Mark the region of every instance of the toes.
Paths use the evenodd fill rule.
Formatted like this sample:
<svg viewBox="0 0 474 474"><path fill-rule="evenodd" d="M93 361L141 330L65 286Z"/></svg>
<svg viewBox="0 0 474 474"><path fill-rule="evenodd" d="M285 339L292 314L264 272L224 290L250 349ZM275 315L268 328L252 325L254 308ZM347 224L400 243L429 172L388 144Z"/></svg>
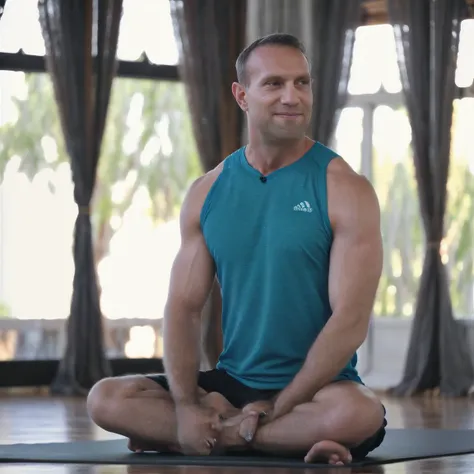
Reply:
<svg viewBox="0 0 474 474"><path fill-rule="evenodd" d="M207 445L211 450L212 451L215 447L217 443L217 439L215 438L211 438L206 440Z"/></svg>
<svg viewBox="0 0 474 474"><path fill-rule="evenodd" d="M306 463L314 462L320 459L325 461L331 465L343 465L351 462L352 458L349 451L343 446L335 442L329 441L321 441L312 446L312 447L306 455L304 459Z"/></svg>
<svg viewBox="0 0 474 474"><path fill-rule="evenodd" d="M344 465L344 463L339 455L335 454L334 454L329 457L328 463L332 465Z"/></svg>

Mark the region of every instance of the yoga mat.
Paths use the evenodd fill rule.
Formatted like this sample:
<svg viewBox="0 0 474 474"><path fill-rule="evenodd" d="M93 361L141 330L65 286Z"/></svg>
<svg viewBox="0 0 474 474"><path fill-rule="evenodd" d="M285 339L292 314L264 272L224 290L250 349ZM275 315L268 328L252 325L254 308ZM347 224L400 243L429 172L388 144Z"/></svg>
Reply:
<svg viewBox="0 0 474 474"><path fill-rule="evenodd" d="M174 466L220 466L310 468L328 467L328 464L306 464L300 459L281 458L266 456L239 455L233 456L187 456L152 453L136 454L128 451L125 439L102 441L81 441L64 443L0 445L0 463L50 463L99 464L121 464ZM360 461L355 461L350 465L355 466L384 464L412 460L474 453L474 430L409 429L388 429L386 437L382 445L371 453L370 457Z"/></svg>

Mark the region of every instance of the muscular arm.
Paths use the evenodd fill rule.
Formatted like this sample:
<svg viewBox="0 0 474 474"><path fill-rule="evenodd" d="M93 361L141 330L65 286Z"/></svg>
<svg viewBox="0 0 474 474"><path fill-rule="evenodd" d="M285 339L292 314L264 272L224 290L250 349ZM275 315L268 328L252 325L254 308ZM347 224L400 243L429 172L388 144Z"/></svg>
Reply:
<svg viewBox="0 0 474 474"><path fill-rule="evenodd" d="M330 211L334 236L330 259L329 292L332 314L324 328L314 343L302 368L288 387L282 391L275 403L275 417L288 413L296 405L310 401L317 392L339 374L366 338L372 309L382 270L382 241L380 229L380 213L377 199L372 186L363 178L351 172L340 178L338 186L328 190L330 201Z"/></svg>
<svg viewBox="0 0 474 474"><path fill-rule="evenodd" d="M200 357L201 327L201 313L212 287L215 275L214 263L208 251L201 231L199 218L202 206L208 187L205 178L194 183L190 190L182 208L180 221L181 233L181 246L172 268L168 298L165 310L164 323L164 365L168 380L172 397L177 404L195 404L198 400L198 392L197 377L199 369Z"/></svg>

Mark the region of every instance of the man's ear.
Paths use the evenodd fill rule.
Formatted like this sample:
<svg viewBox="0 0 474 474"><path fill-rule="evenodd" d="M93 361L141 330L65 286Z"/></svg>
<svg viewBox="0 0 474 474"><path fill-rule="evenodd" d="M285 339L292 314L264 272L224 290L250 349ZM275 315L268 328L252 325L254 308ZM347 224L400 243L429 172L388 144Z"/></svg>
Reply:
<svg viewBox="0 0 474 474"><path fill-rule="evenodd" d="M247 111L246 92L244 86L237 82L232 83L232 92L236 101L239 106L243 111Z"/></svg>

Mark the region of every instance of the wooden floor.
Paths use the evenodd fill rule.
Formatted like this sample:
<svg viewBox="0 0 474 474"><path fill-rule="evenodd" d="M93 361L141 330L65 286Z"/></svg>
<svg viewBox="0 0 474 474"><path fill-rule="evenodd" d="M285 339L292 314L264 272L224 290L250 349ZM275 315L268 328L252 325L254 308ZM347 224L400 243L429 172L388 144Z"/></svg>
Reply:
<svg viewBox="0 0 474 474"><path fill-rule="evenodd" d="M47 396L17 395L0 395L0 443L5 444L24 442L57 442L73 440L109 439L113 436L95 427L87 417L84 400L54 398ZM474 455L462 456L394 464L381 467L352 470L347 468L298 469L212 468L179 467L173 468L150 466L98 466L76 465L12 465L0 464L0 474L27 474L31 473L70 474L154 474L255 474L259 473L278 474L307 474L316 472L320 474L349 473L363 474L368 473L401 474L445 473L456 474L474 472ZM414 427L474 429L474 399L450 399L425 398L396 400L382 397L387 413L391 428Z"/></svg>

